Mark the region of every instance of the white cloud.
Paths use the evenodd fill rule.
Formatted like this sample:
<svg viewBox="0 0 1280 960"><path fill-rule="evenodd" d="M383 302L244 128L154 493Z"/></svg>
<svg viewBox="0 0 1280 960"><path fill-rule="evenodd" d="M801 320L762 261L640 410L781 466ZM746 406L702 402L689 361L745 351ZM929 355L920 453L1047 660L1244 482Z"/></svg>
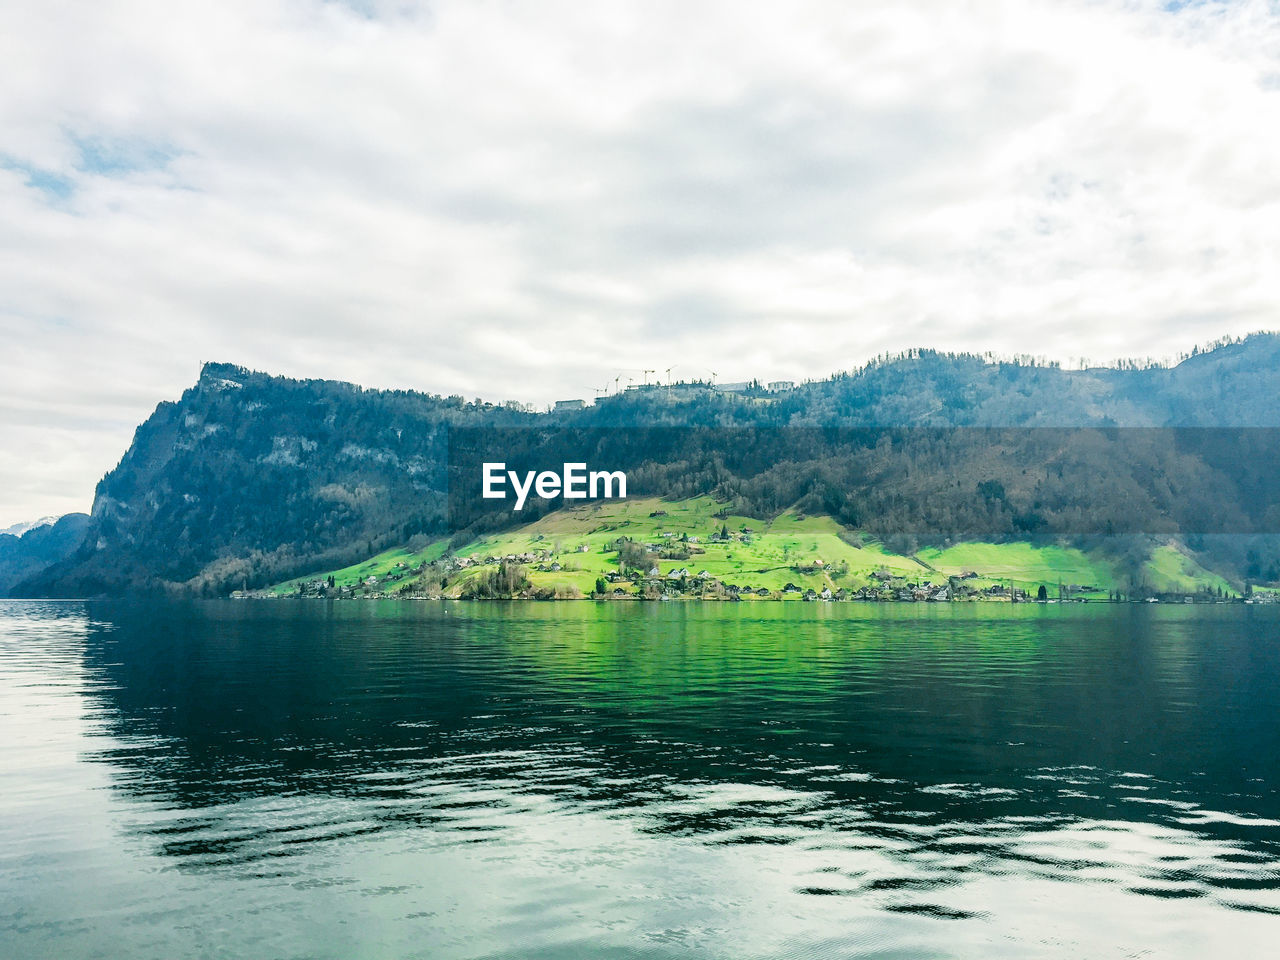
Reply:
<svg viewBox="0 0 1280 960"><path fill-rule="evenodd" d="M0 89L0 404L0 523L86 506L94 483L127 445L134 424L193 380L201 360L223 359L281 373L539 402L579 395L645 367L730 379L820 376L884 351L918 345L1077 357L1170 354L1220 335L1273 327L1280 288L1280 13L1274 3L965 3L953 5L582 3L325 3L300 0L166 4L106 0L92 5L26 4L8 12L0 43L7 81Z"/></svg>

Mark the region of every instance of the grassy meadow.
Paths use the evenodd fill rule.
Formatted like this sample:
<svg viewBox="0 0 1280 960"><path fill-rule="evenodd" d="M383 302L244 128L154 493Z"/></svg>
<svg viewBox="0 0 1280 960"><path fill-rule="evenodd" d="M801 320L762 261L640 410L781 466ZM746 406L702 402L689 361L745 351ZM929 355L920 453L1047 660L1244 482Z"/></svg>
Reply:
<svg viewBox="0 0 1280 960"><path fill-rule="evenodd" d="M571 596L592 594L598 578L619 573L618 540L625 537L655 550L689 551L689 558L652 560L662 578L682 569L695 578L705 570L706 580L776 592L791 583L803 590L855 590L877 582L943 584L951 577L964 577L965 584L979 589L999 584L1033 593L1042 585L1053 598L1062 584L1075 596L1106 598L1113 589L1128 589L1135 580L1158 592L1192 592L1205 588L1231 593L1236 589L1171 543L1155 548L1136 575L1124 572L1114 558L1058 544L968 542L922 549L912 555L897 554L826 517L785 512L770 520L728 514L710 497L671 502L649 497L565 508L524 526L478 539L449 553L444 539L419 549L393 548L352 566L316 572L277 584L266 592L279 596L298 593L300 585L333 578L336 586L390 594L415 591L422 576L441 578L438 567L417 568L450 557L441 592L450 597L464 593L467 583L497 565L485 559L533 554L540 560L525 565L532 587ZM634 583L610 583L610 588L636 594ZM726 532L731 539L721 542L716 535Z"/></svg>

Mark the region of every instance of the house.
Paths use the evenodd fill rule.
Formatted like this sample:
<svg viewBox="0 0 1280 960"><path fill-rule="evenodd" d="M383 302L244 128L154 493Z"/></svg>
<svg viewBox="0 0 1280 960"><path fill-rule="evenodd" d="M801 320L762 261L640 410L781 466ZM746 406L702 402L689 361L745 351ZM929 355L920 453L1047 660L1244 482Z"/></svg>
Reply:
<svg viewBox="0 0 1280 960"><path fill-rule="evenodd" d="M553 572L559 572L562 568L560 562L553 562L550 566L550 570Z"/></svg>
<svg viewBox="0 0 1280 960"><path fill-rule="evenodd" d="M795 381L780 380L767 383L767 389L772 392L782 392L791 390L795 388Z"/></svg>
<svg viewBox="0 0 1280 960"><path fill-rule="evenodd" d="M571 399L569 400L560 400L555 402L554 407L555 412L584 409L586 405L585 400L579 399Z"/></svg>

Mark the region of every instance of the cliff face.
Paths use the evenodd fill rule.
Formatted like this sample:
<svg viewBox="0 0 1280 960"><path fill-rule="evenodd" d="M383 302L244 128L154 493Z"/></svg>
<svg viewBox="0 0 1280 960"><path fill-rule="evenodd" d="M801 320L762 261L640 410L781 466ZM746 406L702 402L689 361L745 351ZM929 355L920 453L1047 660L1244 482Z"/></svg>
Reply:
<svg viewBox="0 0 1280 960"><path fill-rule="evenodd" d="M21 594L85 595L180 587L200 592L215 591L311 560L326 559L428 528L441 509L443 482L441 427L450 413L449 401L414 394L369 391L347 384L274 378L222 364L208 364L195 385L176 402L163 402L139 428L121 463L97 485L88 537L80 552L20 587Z"/></svg>
<svg viewBox="0 0 1280 960"><path fill-rule="evenodd" d="M598 427L647 424L767 426L832 424L914 426L1231 425L1280 426L1280 337L1262 334L1197 355L1172 368L1071 371L1028 363L989 363L975 357L919 352L769 397L767 403L699 388L636 390L583 410L541 415L405 391L375 391L344 383L271 377L226 364L209 364L177 402L163 402L140 428L120 464L98 484L90 521L79 521L80 547L40 565L0 568L0 589L27 596L90 596L138 590L184 590L207 594L260 584L364 556L420 534L445 531L447 434L451 427L545 426Z"/></svg>

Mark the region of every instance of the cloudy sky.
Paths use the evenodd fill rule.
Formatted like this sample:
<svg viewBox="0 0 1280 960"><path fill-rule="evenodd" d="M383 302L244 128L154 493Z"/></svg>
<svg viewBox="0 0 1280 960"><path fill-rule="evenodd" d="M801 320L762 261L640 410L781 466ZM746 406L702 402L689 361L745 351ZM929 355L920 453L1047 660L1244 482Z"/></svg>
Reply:
<svg viewBox="0 0 1280 960"><path fill-rule="evenodd" d="M1038 354L1068 362L1172 354L1223 335L1280 327L1280 5L1263 3L959 3L465 2L270 1L6 3L0 37L0 495L0 524L88 507L93 487L158 401L176 397L213 358L285 374L543 403L674 366L673 377L814 378L908 346Z"/></svg>

